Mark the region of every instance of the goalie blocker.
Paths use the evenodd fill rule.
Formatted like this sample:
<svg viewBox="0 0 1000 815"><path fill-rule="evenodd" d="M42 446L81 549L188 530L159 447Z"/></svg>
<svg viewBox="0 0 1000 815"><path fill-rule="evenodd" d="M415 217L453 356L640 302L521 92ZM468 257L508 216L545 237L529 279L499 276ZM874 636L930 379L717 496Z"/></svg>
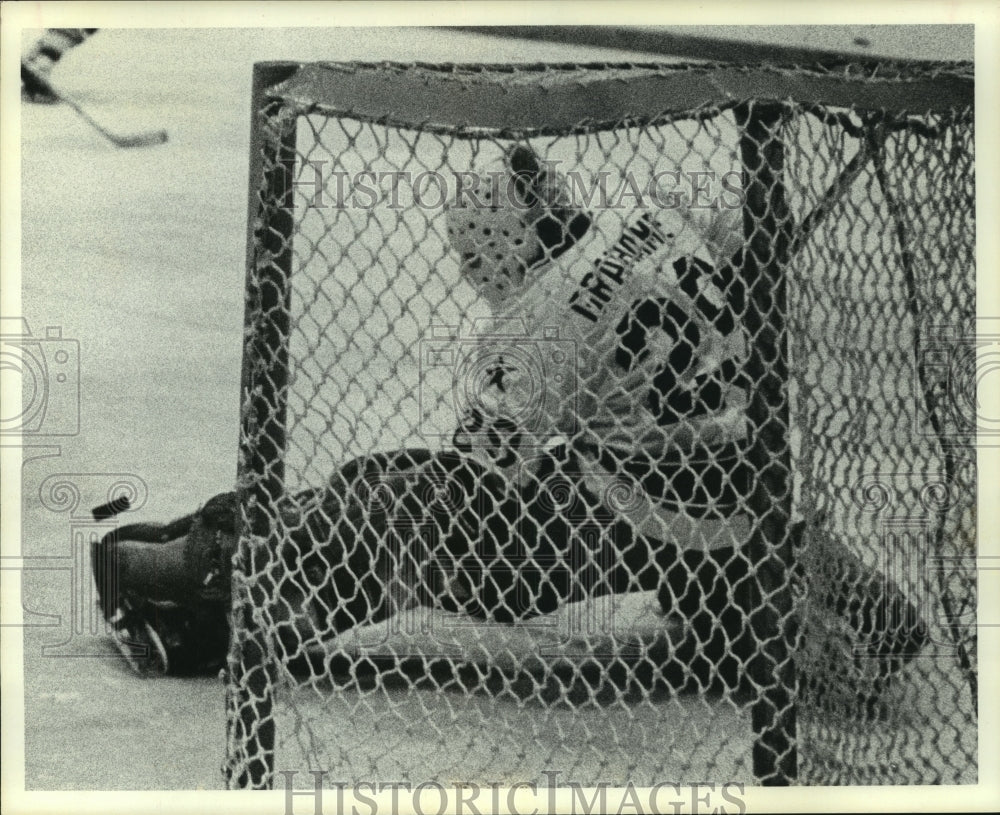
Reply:
<svg viewBox="0 0 1000 815"><path fill-rule="evenodd" d="M655 590L663 613L683 625L684 638L672 644L658 677L681 691L739 688L757 646L745 623L748 610L733 604L734 588L751 577L747 559L730 548L690 552L636 533L629 523L609 510L584 486L560 475L573 464L560 447L543 460L536 485L522 490L462 453L409 449L358 458L343 466L324 489L308 490L284 500L279 509L288 534L274 559L295 565L267 610L281 656L290 664L332 644L335 637L354 626L379 622L408 607L423 605L507 625L554 611L563 604L611 593ZM223 664L227 647L231 555L235 548L236 494L224 492L195 513L165 525L126 525L94 545L92 554L102 611L112 626L115 640L133 668L143 674L187 674L213 671ZM791 530L810 562L823 563L822 591L813 592L808 567L797 576L818 620L839 619L847 640L803 642L804 650L821 655L804 681L811 692L834 703L848 695L873 703L885 688L886 680L918 652L926 640L926 627L899 588L879 574L872 574L844 547L800 523ZM558 492L563 512L552 513L551 493Z"/></svg>

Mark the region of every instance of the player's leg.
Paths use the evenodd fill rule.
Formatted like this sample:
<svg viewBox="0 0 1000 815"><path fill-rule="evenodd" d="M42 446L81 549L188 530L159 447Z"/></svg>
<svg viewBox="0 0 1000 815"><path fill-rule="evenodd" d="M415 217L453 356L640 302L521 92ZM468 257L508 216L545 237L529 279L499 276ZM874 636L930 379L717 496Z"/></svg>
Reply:
<svg viewBox="0 0 1000 815"><path fill-rule="evenodd" d="M530 522L513 487L500 473L489 471L469 456L450 451L437 454L420 469L418 478L407 484L402 500L397 502L389 530L392 546L407 574L414 602L500 622L513 622L557 606L550 589L542 587L543 577L526 542L536 537L526 529Z"/></svg>
<svg viewBox="0 0 1000 815"><path fill-rule="evenodd" d="M406 487L389 528L395 551L401 552L415 593L414 601L485 619L510 623L553 612L563 604L593 596L656 586L655 567L646 561L640 576L630 574L630 566L641 559L649 560L647 542L632 544L638 538L628 522L608 511L577 477L565 477L575 469L553 455L544 459L525 486L517 487L496 471L488 471L471 458L453 452L437 454ZM622 550L630 552L623 563Z"/></svg>
<svg viewBox="0 0 1000 815"><path fill-rule="evenodd" d="M634 575L655 554L660 605L663 612L683 621L690 635L677 650L678 663L695 667L700 684L720 678L727 686L737 687L742 669L757 649L756 638L748 626L754 595L754 568L737 533L745 536L747 496L753 478L738 445L728 445L680 460L661 459L655 465L640 458L610 463L629 475L668 512L684 513L686 526L694 519L736 520L743 515L742 534L734 523L733 544L707 551L687 550L680 554L671 546L648 541L622 553L627 570ZM814 652L840 653L841 685L868 685L873 696L881 692L888 678L916 655L926 642L926 627L913 605L893 582L861 562L840 539L801 522L790 528L797 562L793 578L799 582L809 607L802 613L813 621L805 645ZM835 674L828 668L811 668L810 683Z"/></svg>
<svg viewBox="0 0 1000 815"><path fill-rule="evenodd" d="M553 612L563 604L604 595L656 589L666 568L680 559L676 545L642 535L628 518L608 508L583 475L584 469L574 455L560 445L532 464L519 486L507 483L501 475L480 470L471 480L466 465L444 477L458 478L459 484L452 492L463 495L464 504L451 516L439 515L435 550L438 561L445 557L457 570L465 612L507 623Z"/></svg>
<svg viewBox="0 0 1000 815"><path fill-rule="evenodd" d="M867 565L839 537L817 525L807 527L803 524L797 528L803 540L797 541L805 601L801 604L802 638L797 661L802 692L830 710L877 715L879 702L895 674L920 653L928 641L928 628L918 609L897 584L877 569Z"/></svg>
<svg viewBox="0 0 1000 815"><path fill-rule="evenodd" d="M407 477L432 457L427 450L405 450L356 458L337 470L324 489L309 489L281 500L267 529L250 529L253 534L269 536L276 527L282 530L276 549L270 552L274 574L280 574L262 610L289 660L305 655L308 648L352 626L383 619L398 608L400 576L407 572L402 555L389 547L387 499L407 493ZM236 547L236 493L224 493L213 498L196 512L166 524L131 524L112 532L92 547L92 564L101 610L112 627L111 636L134 669L142 673L198 672L219 666L226 654L231 586L231 559ZM103 518L115 514L99 507Z"/></svg>
<svg viewBox="0 0 1000 815"><path fill-rule="evenodd" d="M410 484L404 513L391 526L415 531L422 543L407 550L423 561L410 571L419 571L420 602L498 622L514 623L552 612L568 602L634 591L655 591L669 618L664 627L685 632L679 640L673 635L671 651L659 673L676 688L737 687L741 671L754 651L744 612L732 596L753 574L733 546L704 553L680 550L675 543L640 534L629 520L608 509L580 475L582 467L560 447L546 456L520 490L459 455L439 456L432 463L433 477ZM448 503L435 510L426 496L448 494Z"/></svg>
<svg viewBox="0 0 1000 815"><path fill-rule="evenodd" d="M926 623L900 588L886 576L864 565L844 544L823 531L800 522L791 526L792 547L800 556L792 576L798 587L801 640L797 665L804 690L831 704L855 705L860 700L870 707L884 691L893 675L919 654L927 641ZM706 552L684 551L676 563L667 566L657 594L664 613L681 616L689 634L674 651L674 673L685 665L703 688L720 679L726 687L738 688L746 667L759 648L759 639L749 624L756 580L754 568L742 547L724 547Z"/></svg>
<svg viewBox="0 0 1000 815"><path fill-rule="evenodd" d="M642 588L655 589L662 613L687 632L673 647L668 663L660 667L671 685L694 690L738 688L755 647L749 625L749 585L753 572L743 550L747 530L746 499L751 482L750 473L737 443L713 447L705 447L655 459L640 454L621 461L604 456L604 468L630 478L656 505L662 529L686 530L684 538L701 524L712 525L714 542L711 548L683 548L646 536L646 551L623 552L623 561L634 560L627 568L635 574L646 563Z"/></svg>
<svg viewBox="0 0 1000 815"><path fill-rule="evenodd" d="M57 101L48 84L53 69L67 51L79 45L95 33L99 29L47 28L41 38L33 44L22 57L21 64L22 99L34 103L50 104Z"/></svg>
<svg viewBox="0 0 1000 815"><path fill-rule="evenodd" d="M674 545L642 535L630 519L607 506L607 495L601 494L604 477L590 478L592 466L583 465L575 453L560 445L547 453L520 492L521 514L526 520L520 527L528 538L523 544L538 554L539 560L560 563L561 600L575 600L608 594L655 589L666 565L675 562L680 552Z"/></svg>
<svg viewBox="0 0 1000 815"><path fill-rule="evenodd" d="M305 655L309 647L356 624L381 620L395 610L393 589L405 568L389 547L385 507L380 504L386 490L406 494L405 475L432 458L427 450L413 450L359 457L338 470L324 489L310 489L282 499L275 508L277 517L264 529L250 529L251 533L268 537L277 528L281 530L268 574L257 576L259 584L278 574L261 609L289 660ZM92 547L91 558L101 611L111 625L111 637L138 673L188 673L213 669L224 661L228 639L232 557L236 547L237 499L234 492L213 497L198 511L167 524L130 524L107 535ZM116 513L103 506L94 511L105 519Z"/></svg>
<svg viewBox="0 0 1000 815"><path fill-rule="evenodd" d="M405 449L357 457L335 471L324 487L284 498L277 508L281 531L273 557L281 565L276 571L280 578L264 592L269 595L268 625L273 629L287 661L306 656L316 649L322 650L342 632L354 627L377 623L417 602L422 598L414 571L426 559L419 542L406 534L394 535L392 522L399 506L410 499L422 472L434 455L426 449Z"/></svg>

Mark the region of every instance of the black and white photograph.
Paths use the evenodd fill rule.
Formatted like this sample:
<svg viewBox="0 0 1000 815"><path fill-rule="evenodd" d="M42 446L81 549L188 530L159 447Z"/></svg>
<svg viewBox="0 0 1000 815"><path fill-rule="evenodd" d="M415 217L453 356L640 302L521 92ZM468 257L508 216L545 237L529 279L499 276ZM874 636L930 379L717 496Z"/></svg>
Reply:
<svg viewBox="0 0 1000 815"><path fill-rule="evenodd" d="M839 806L995 809L995 736L980 725L996 687L996 546L987 470L1000 440L995 374L1000 347L996 225L998 9L989 3L848 5L816 24L729 4L681 15L657 4L512 3L520 14L481 3L51 3L3 4L3 263L2 338L4 796L18 813L100 797L102 812L172 806L277 812L756 812L759 793L817 812Z"/></svg>

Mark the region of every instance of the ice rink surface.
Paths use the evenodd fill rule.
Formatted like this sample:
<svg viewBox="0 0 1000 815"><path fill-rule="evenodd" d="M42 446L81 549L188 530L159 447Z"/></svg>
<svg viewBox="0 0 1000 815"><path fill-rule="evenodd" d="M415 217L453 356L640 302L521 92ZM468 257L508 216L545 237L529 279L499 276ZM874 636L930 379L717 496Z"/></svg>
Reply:
<svg viewBox="0 0 1000 815"><path fill-rule="evenodd" d="M22 106L22 312L36 337L53 325L80 347L80 433L26 453L23 471L23 554L32 563L23 580L27 789L188 789L221 787L225 731L222 684L215 678L140 680L128 669L94 620L90 571L68 567L86 534L90 507L103 502L113 483L134 482L146 499L128 520L165 521L190 512L215 493L231 489L235 475L242 334L250 87L253 62L268 60L573 61L649 59L647 55L443 31L406 29L105 30L66 56L54 76L59 85L114 130L167 128L171 140L160 148L118 151L65 107ZM809 44L844 47L815 32Z"/></svg>

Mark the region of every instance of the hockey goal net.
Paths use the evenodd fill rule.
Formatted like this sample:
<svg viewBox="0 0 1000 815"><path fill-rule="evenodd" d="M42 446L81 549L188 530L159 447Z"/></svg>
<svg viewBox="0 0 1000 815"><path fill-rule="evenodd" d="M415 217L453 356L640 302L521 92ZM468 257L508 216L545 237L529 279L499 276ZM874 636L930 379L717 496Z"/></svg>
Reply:
<svg viewBox="0 0 1000 815"><path fill-rule="evenodd" d="M239 470L242 531L234 564L231 650L227 669L228 783L234 787L270 787L279 771L324 770L330 783L357 780L656 783L713 779L775 784L967 783L976 781L975 499L975 255L972 67L964 64L831 66L283 64L257 65L253 100L245 337ZM553 376L574 378L576 426L552 428L523 404L521 449L546 461L534 499L455 449L455 429L490 369L476 362L474 324L490 315L450 247L446 211L472 170L520 145L552 166L580 198L592 226L571 251L596 259L637 224L694 206L734 213L739 250L707 313L734 317L723 333L743 337L733 381L745 382L745 437L696 461L682 445L663 474L673 505L630 526L629 507L649 492L629 459L615 467L585 453L593 371L582 371L567 336L504 337L503 348L538 375L540 400ZM685 328L670 333L654 316L643 337L662 327L663 373L689 401L663 424L693 424L710 386L683 384ZM567 542L588 529L645 542L647 563L608 547ZM487 422L464 429L490 447ZM735 506L718 518L711 511L715 499Z"/></svg>

